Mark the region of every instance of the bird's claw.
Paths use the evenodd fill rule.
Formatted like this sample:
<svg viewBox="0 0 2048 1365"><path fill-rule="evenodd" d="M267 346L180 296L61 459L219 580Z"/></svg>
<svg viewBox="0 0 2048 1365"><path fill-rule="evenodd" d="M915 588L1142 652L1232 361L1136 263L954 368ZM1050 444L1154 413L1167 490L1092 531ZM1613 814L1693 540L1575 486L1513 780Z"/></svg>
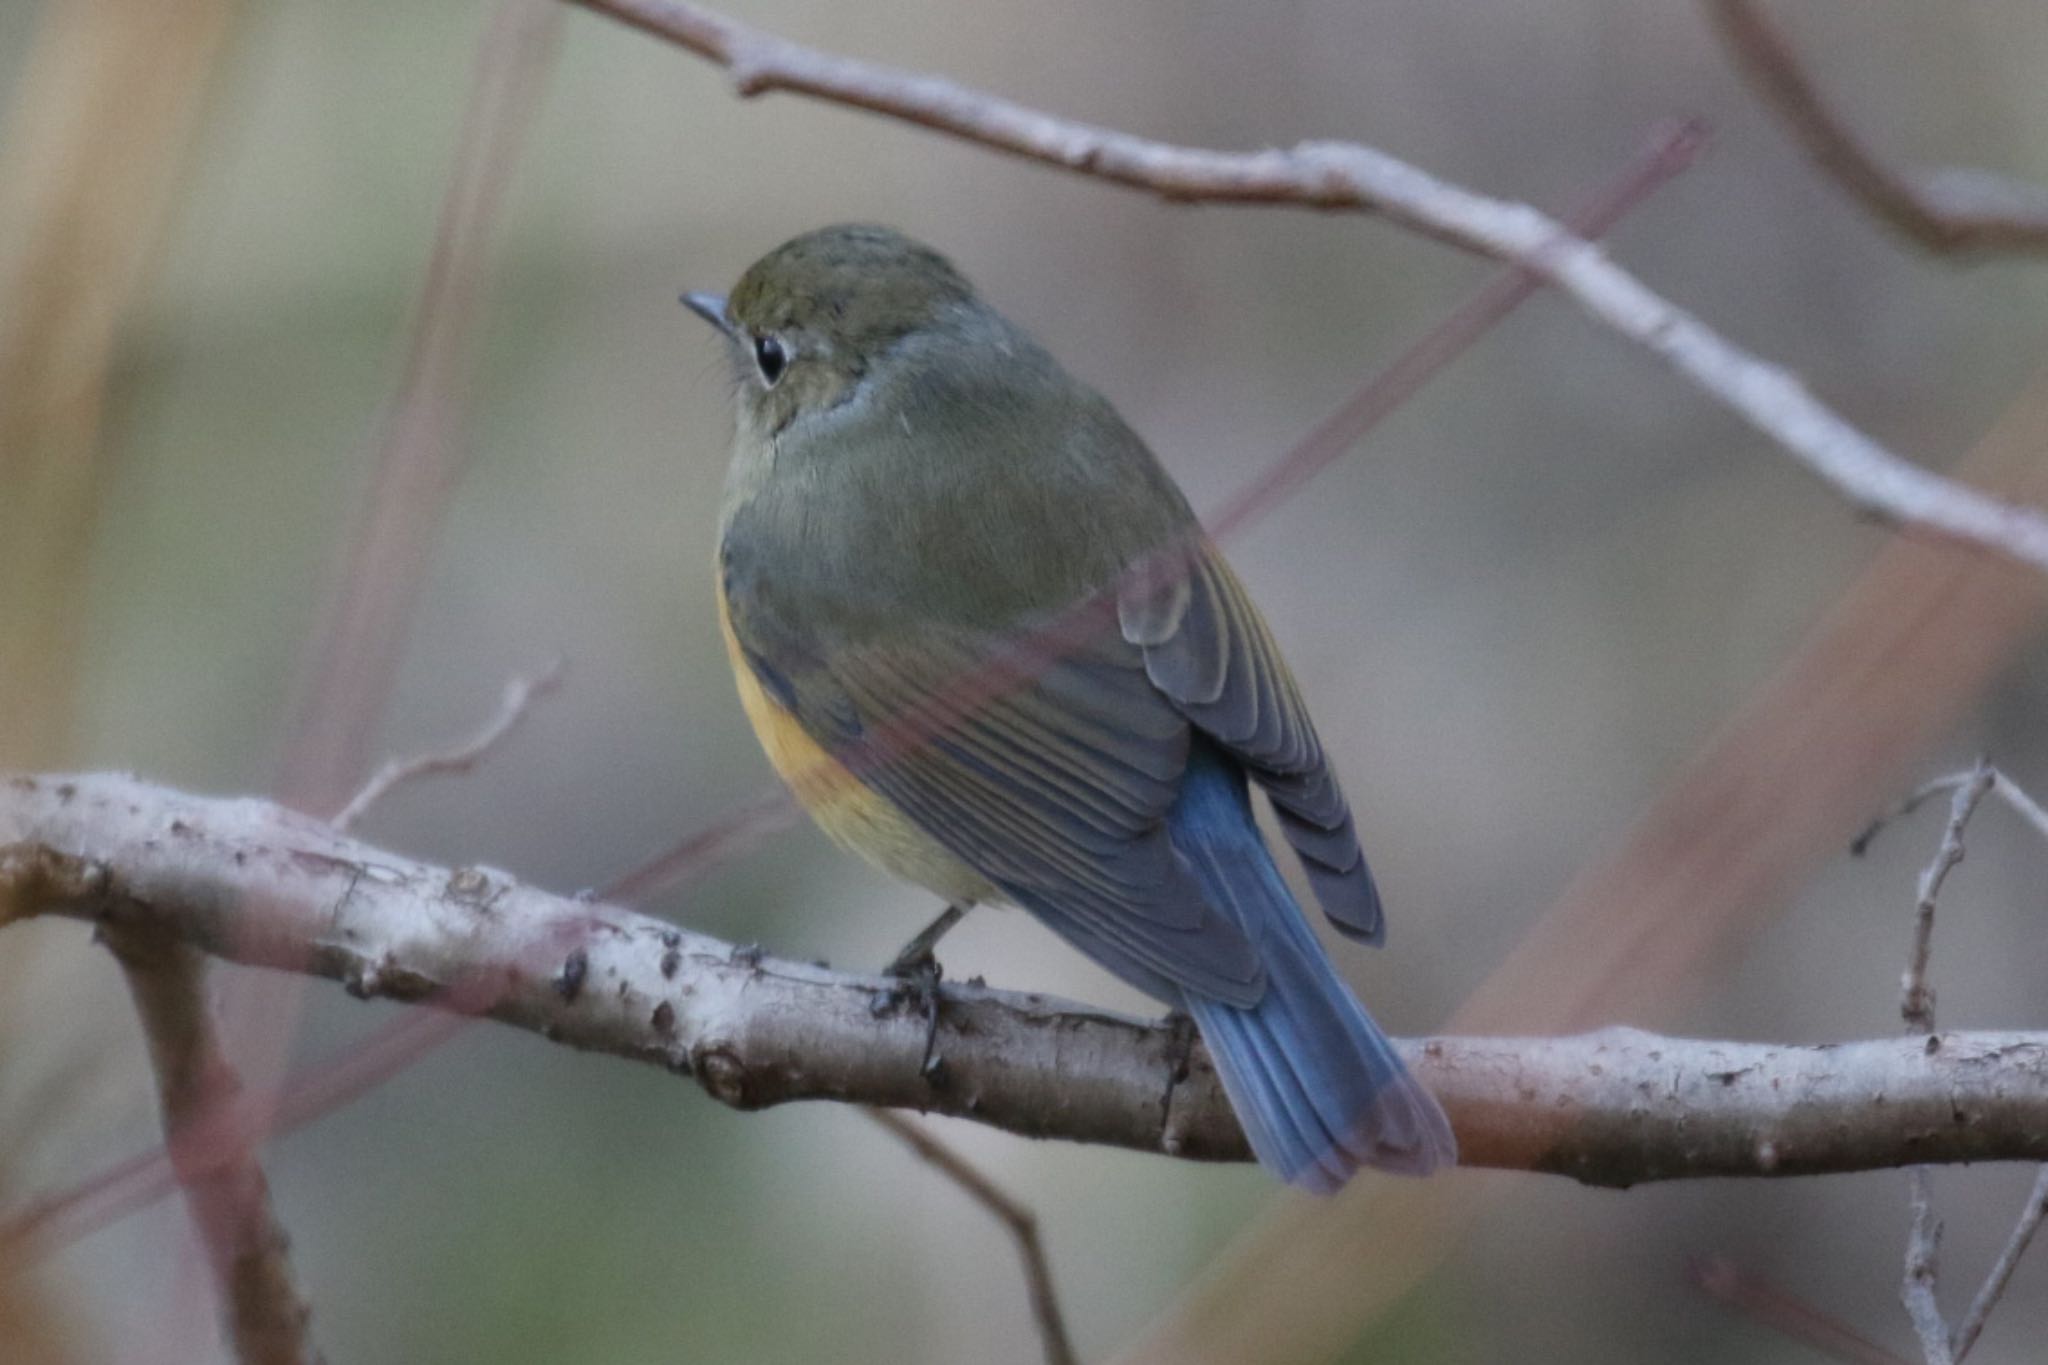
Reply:
<svg viewBox="0 0 2048 1365"><path fill-rule="evenodd" d="M968 904L952 903L899 951L883 971L895 983L875 997L870 1010L877 1017L912 1009L925 1021L925 1036L919 1072L930 1084L938 1084L943 1072L943 1059L936 1054L936 1039L940 1018L942 969L934 953L938 941L966 914Z"/></svg>
<svg viewBox="0 0 2048 1365"><path fill-rule="evenodd" d="M920 1075L935 1083L944 1065L936 1050L936 1039L940 1020L942 968L930 949L913 943L885 968L885 974L893 979L892 984L877 995L871 1005L871 1012L878 1017L904 1012L913 1012L924 1021L925 1033L919 1067Z"/></svg>

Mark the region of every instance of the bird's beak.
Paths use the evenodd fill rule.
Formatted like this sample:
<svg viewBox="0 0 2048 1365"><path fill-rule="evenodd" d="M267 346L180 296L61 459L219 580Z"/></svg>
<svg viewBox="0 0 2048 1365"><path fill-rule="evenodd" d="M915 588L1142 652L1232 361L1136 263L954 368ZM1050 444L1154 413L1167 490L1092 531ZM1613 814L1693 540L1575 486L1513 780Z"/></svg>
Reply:
<svg viewBox="0 0 2048 1365"><path fill-rule="evenodd" d="M730 336L734 330L726 312L727 302L724 296L702 292L686 292L681 297L681 302L723 334Z"/></svg>

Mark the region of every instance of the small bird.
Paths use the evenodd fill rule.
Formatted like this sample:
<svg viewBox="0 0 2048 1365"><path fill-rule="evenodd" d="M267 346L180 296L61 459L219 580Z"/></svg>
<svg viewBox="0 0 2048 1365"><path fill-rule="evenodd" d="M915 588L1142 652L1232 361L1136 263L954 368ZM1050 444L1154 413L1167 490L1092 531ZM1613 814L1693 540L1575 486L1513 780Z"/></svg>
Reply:
<svg viewBox="0 0 2048 1365"><path fill-rule="evenodd" d="M1264 792L1328 919L1349 938L1381 943L1383 911L1347 806L1296 686L1259 614L1160 463L1108 403L986 302L944 256L888 227L839 224L796 237L753 264L728 296L684 296L728 341L738 409L716 554L721 622L744 708L774 767L829 836L892 874L935 891L957 910L979 902L1020 905L1106 970L1194 1019L1255 1155L1290 1184L1332 1192L1362 1165L1419 1176L1457 1159L1449 1122L1335 972L1255 825L1249 786Z"/></svg>

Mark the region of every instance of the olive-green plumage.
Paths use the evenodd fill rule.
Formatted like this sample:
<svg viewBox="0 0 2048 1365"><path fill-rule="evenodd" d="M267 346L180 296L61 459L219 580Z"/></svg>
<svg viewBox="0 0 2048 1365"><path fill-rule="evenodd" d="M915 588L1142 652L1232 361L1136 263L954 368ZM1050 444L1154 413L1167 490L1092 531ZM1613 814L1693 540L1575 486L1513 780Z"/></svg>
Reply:
<svg viewBox="0 0 2048 1365"><path fill-rule="evenodd" d="M1418 1172L1453 1158L1448 1126L1335 976L1259 840L1244 794L1247 777L1265 790L1330 919L1353 937L1379 941L1381 909L1346 806L1294 684L1265 626L1161 465L1107 403L982 300L944 257L888 228L841 225L794 239L750 267L728 299L692 294L687 301L728 336L738 397L734 453L720 520L720 604L748 712L776 765L828 832L892 871L955 898L1013 900L1141 990L1193 1009L1260 1157L1300 1184L1331 1188L1360 1163Z"/></svg>

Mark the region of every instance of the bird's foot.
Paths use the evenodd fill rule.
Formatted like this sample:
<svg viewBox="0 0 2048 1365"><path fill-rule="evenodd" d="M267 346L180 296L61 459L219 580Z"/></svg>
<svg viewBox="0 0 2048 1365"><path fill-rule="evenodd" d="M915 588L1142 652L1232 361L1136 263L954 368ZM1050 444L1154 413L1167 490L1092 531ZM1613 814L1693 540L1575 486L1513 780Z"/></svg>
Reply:
<svg viewBox="0 0 2048 1365"><path fill-rule="evenodd" d="M937 943L964 915L968 906L950 903L945 910L902 948L883 970L895 983L876 997L872 1009L878 1016L910 1009L925 1022L925 1034L919 1072L928 1082L936 1083L943 1069L943 1059L936 1054L936 1038L940 1020L942 968L933 951Z"/></svg>

